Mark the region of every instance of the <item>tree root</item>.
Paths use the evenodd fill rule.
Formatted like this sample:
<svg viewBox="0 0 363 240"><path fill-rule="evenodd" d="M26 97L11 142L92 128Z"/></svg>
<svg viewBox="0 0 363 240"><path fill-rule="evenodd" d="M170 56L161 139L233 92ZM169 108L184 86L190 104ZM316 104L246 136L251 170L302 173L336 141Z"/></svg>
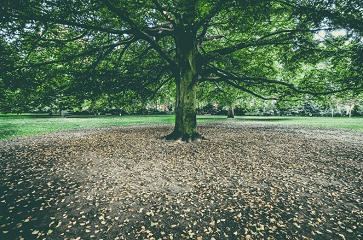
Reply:
<svg viewBox="0 0 363 240"><path fill-rule="evenodd" d="M207 140L207 139L198 133L196 133L191 136L188 134L182 134L174 131L170 134L165 136L164 139L169 140L174 140L177 142L199 142L203 140Z"/></svg>

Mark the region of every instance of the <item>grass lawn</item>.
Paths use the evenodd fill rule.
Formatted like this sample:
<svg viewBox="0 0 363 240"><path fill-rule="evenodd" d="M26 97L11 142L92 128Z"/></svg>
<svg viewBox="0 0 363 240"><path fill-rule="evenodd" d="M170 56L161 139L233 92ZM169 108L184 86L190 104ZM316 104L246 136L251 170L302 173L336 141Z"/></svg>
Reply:
<svg viewBox="0 0 363 240"><path fill-rule="evenodd" d="M132 116L68 116L64 119L57 116L50 117L46 115L34 115L26 114L22 115L4 114L0 114L0 139L6 139L24 135L40 134L42 133L73 129L82 129L98 127L125 125L150 124L173 124L175 120L175 115L154 115ZM246 116L233 119L228 119L228 121L242 121L259 124L283 124L300 125L318 127L341 128L349 129L357 131L363 131L363 118L351 118L305 117L265 117ZM204 122L227 121L226 116L208 116L205 115L197 117L198 123Z"/></svg>
<svg viewBox="0 0 363 240"><path fill-rule="evenodd" d="M352 118L344 117L303 117L273 116L269 117L251 116L245 116L243 117L236 117L236 119L248 122L260 124L268 123L269 124L283 124L304 126L315 127L330 128L334 128L347 129L355 131L363 131L363 117L350 117Z"/></svg>

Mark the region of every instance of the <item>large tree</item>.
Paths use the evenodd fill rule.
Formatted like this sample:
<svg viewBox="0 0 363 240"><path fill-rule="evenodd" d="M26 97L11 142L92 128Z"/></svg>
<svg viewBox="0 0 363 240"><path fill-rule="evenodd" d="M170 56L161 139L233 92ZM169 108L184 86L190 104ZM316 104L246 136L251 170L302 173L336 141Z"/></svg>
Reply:
<svg viewBox="0 0 363 240"><path fill-rule="evenodd" d="M346 81L345 76L334 75L334 78L318 77L312 80L298 81L293 74L301 67L300 62L313 62L331 58L344 51L344 43L336 41L327 47L314 37L316 33L342 28L348 29L351 36L358 40L362 30L361 12L362 8L360 0L344 1L274 0L78 0L6 0L2 2L0 13L1 34L6 44L19 51L21 57L12 68L7 68L5 76L21 72L35 75L50 65L67 76L72 76L74 91L86 98L105 93L116 93L128 89L152 94L169 81L175 81L176 89L176 119L174 131L167 137L173 139L193 140L199 137L196 127L196 96L198 83L203 81L222 82L263 99L276 99L294 94L323 94L348 90L355 90L361 87L361 76L352 76ZM39 51L49 51L52 57L39 57ZM353 44L359 45L362 41L357 41ZM286 72L280 74L282 67ZM345 61L351 61L348 57Z"/></svg>

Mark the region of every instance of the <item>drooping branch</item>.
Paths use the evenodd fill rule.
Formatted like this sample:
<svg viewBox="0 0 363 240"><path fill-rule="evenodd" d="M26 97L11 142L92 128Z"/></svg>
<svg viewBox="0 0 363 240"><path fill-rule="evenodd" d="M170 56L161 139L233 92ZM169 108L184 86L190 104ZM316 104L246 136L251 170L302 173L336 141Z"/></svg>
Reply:
<svg viewBox="0 0 363 240"><path fill-rule="evenodd" d="M100 54L100 56L98 56L96 60L90 65L88 69L90 70L94 70L102 60L106 58L114 49L114 47L112 46L107 49L106 50L105 52Z"/></svg>
<svg viewBox="0 0 363 240"><path fill-rule="evenodd" d="M223 55L227 55L246 48L260 46L268 46L272 45L274 46L283 45L287 45L292 44L292 42L288 40L292 40L292 38L287 38L278 42L276 41L257 42L253 43L240 43L233 46L228 47L215 50L207 53L205 57L213 59L213 56Z"/></svg>
<svg viewBox="0 0 363 240"><path fill-rule="evenodd" d="M223 90L221 86L219 85L220 81L214 81L216 88L217 86L218 92L221 92L227 96L231 94ZM217 94L217 91L216 92Z"/></svg>
<svg viewBox="0 0 363 240"><path fill-rule="evenodd" d="M32 47L30 51L28 53L24 61L27 62L30 56L34 51L36 48L38 44L42 39L42 37L48 30L48 25L45 25L45 29L44 30L35 41L32 45Z"/></svg>
<svg viewBox="0 0 363 240"><path fill-rule="evenodd" d="M63 43L72 42L83 38L88 34L91 32L88 30L85 31L81 34L73 38L69 39L54 39L42 38L41 36L40 40L45 41L59 43Z"/></svg>
<svg viewBox="0 0 363 240"><path fill-rule="evenodd" d="M218 49L210 52L206 55L206 59L216 55L227 55L243 49L251 47L264 46L273 46L286 45L293 44L293 39L295 38L295 34L300 33L310 32L314 32L322 30L331 30L331 28L321 28L317 29L299 29L283 30L274 32L263 36L254 42L250 43L239 43L233 46L231 46L224 48ZM269 37L276 36L277 34L278 38L277 39L267 40Z"/></svg>
<svg viewBox="0 0 363 240"><path fill-rule="evenodd" d="M297 93L304 94L308 94L317 96L320 95L325 95L342 92L349 90L353 90L356 88L350 87L344 88L342 89L329 91L321 92L310 91L302 90L294 86L294 84L289 83L281 81L268 79L264 78L256 77L248 77L236 78L235 76L235 80L248 80L257 81L261 82L274 84L281 85L285 86Z"/></svg>
<svg viewBox="0 0 363 240"><path fill-rule="evenodd" d="M339 3L335 2L337 1L332 2L330 6L326 6L325 8L321 8L318 4L321 4L317 1L311 1L310 4L304 5L299 5L296 3L283 0L278 0L276 1L295 9L295 14L304 15L305 20L311 20L315 21L321 19L319 20L328 19L331 25L335 26L337 28L345 28L354 29L363 34L363 26L361 16L362 9L357 2L354 6L354 3L347 4L343 1Z"/></svg>
<svg viewBox="0 0 363 240"><path fill-rule="evenodd" d="M177 68L177 64L173 58L159 46L159 45L152 37L145 33L141 32L140 32L142 36L142 39L146 40L151 46L154 49L171 65L173 69Z"/></svg>
<svg viewBox="0 0 363 240"><path fill-rule="evenodd" d="M278 98L271 98L260 95L240 85L229 80L229 78L224 76L219 76L221 77L205 77L201 79L201 82L205 81L218 82L224 82L238 89L251 94L252 95L264 100L278 100Z"/></svg>
<svg viewBox="0 0 363 240"><path fill-rule="evenodd" d="M254 92L231 81L227 79L224 79L223 81L232 86L243 91L251 94L252 95L264 100L278 100L278 98L273 98L275 97L269 98L270 97L265 97Z"/></svg>
<svg viewBox="0 0 363 240"><path fill-rule="evenodd" d="M318 29L296 29L286 30L276 31L272 33L263 36L258 40L262 40L268 38L272 36L283 34L287 34L285 33L292 34L303 33L310 32L312 33L320 31L326 31L335 30L332 28L320 28Z"/></svg>
<svg viewBox="0 0 363 240"><path fill-rule="evenodd" d="M153 99L155 97L157 93L165 84L173 79L173 77L170 77L168 78L164 81L159 84L154 91L153 90L150 96L150 99Z"/></svg>
<svg viewBox="0 0 363 240"><path fill-rule="evenodd" d="M204 37L199 39L200 42L205 41L217 40L220 39L225 38L226 35L224 34L222 35L212 36Z"/></svg>
<svg viewBox="0 0 363 240"><path fill-rule="evenodd" d="M239 89L243 90L252 94L257 94L233 82L230 80L234 80L238 82L244 82L249 81L261 83L266 83L284 86L297 93L302 94L307 94L316 96L323 95L328 95L330 94L343 92L349 90L357 91L355 90L358 90L354 87L348 87L341 89L321 92L302 90L294 86L294 84L285 82L283 81L275 80L259 77L239 76L236 74L229 72L226 71L213 66L209 65L209 67L212 67L211 72L212 73L216 74L219 78L204 78L204 79L212 81L223 81ZM270 99L264 97L262 99L268 100Z"/></svg>
<svg viewBox="0 0 363 240"><path fill-rule="evenodd" d="M120 19L124 21L130 25L132 31L134 31L139 28L137 26L131 19L129 16L129 15L125 10L118 8L117 8L108 0L101 0L104 5L113 13L119 17L120 17Z"/></svg>
<svg viewBox="0 0 363 240"><path fill-rule="evenodd" d="M59 63L63 63L71 61L77 58L86 56L101 51L105 49L111 49L121 45L125 45L130 43L136 41L133 37L130 39L113 44L105 45L97 48L93 48L89 50L83 52L79 54L70 55L63 58L64 59L50 61L39 63L24 65L16 67L16 69L32 67L38 67L53 64Z"/></svg>
<svg viewBox="0 0 363 240"><path fill-rule="evenodd" d="M224 34L222 35L214 36L204 37L202 40L204 41L215 40L223 38L227 35Z"/></svg>
<svg viewBox="0 0 363 240"><path fill-rule="evenodd" d="M124 34L132 34L132 32L128 29L123 30L119 30L108 28L101 27L99 26L86 24L84 23L80 23L63 19L60 19L43 15L36 15L28 16L23 14L19 14L17 15L11 15L14 17L19 20L26 21L37 21L41 22L45 24L53 23L56 24L60 24L68 26L76 27L84 29L97 31L107 33L123 35Z"/></svg>
<svg viewBox="0 0 363 240"><path fill-rule="evenodd" d="M127 61L130 63L132 63L138 60L140 60L147 55L150 50L152 50L154 49L150 46L148 47L144 50L141 53L130 60ZM172 49L168 51L168 55L169 54L173 51L175 51L175 49Z"/></svg>
<svg viewBox="0 0 363 240"><path fill-rule="evenodd" d="M131 46L132 42L131 42L127 44L126 44L119 55L118 60L119 62L121 60L127 49Z"/></svg>
<svg viewBox="0 0 363 240"><path fill-rule="evenodd" d="M123 9L117 8L108 0L101 0L104 4L110 11L130 25L131 29L130 30L135 36L137 38L142 39L146 41L164 58L171 66L176 67L176 63L173 58L162 49L152 36L141 30L141 28L137 26L131 18L130 18L128 12Z"/></svg>

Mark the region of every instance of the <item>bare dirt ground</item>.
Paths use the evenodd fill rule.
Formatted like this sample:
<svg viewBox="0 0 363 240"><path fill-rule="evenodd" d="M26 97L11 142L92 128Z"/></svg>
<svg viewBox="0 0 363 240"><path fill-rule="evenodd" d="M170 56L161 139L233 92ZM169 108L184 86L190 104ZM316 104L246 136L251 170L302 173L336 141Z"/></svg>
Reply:
<svg viewBox="0 0 363 240"><path fill-rule="evenodd" d="M190 143L182 143L161 139L173 130L171 125L161 125L99 128L79 131L66 131L0 142L0 239L199 239L363 239L363 133L341 130L272 125L256 125L236 122L200 124L197 130L209 140Z"/></svg>

